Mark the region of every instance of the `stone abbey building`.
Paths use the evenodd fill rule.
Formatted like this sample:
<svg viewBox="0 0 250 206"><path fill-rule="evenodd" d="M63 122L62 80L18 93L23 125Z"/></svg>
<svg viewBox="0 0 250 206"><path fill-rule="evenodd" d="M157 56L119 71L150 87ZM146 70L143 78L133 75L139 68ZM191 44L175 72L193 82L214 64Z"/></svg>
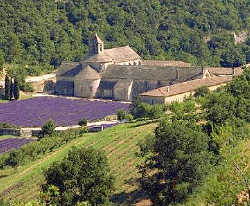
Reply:
<svg viewBox="0 0 250 206"><path fill-rule="evenodd" d="M197 79L211 78L212 76L216 75L217 70L213 68L213 72L210 72L209 69L203 69L199 67L192 67L183 63L182 65L175 65L162 61L144 61L131 47L127 46L109 49L104 49L104 42L96 35L89 41L89 53L81 62L64 62L59 69L56 75L56 94L63 95L90 98L97 98L130 101L141 94L155 89ZM227 73L232 74L228 69Z"/></svg>

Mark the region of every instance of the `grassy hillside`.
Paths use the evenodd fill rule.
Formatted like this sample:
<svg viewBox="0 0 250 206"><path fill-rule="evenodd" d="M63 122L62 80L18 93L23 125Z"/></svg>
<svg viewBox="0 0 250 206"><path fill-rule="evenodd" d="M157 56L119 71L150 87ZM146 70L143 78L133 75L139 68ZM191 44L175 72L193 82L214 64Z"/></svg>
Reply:
<svg viewBox="0 0 250 206"><path fill-rule="evenodd" d="M39 186L43 181L42 171L46 168L53 162L62 160L73 146L82 147L93 147L105 151L108 157L112 170L112 171L116 178L116 190L114 196L112 197L113 201L119 205L130 205L136 198L141 197L140 191L137 191L138 187L137 181L138 175L135 167L136 163L135 153L138 149L137 143L148 135L152 135L155 127L156 127L156 123L146 124L132 123L130 124L124 124L111 128L99 133L92 133L86 134L55 151L45 156L40 159L25 166L14 169L7 169L0 171L0 196L5 199L18 199L26 201L36 198L39 193Z"/></svg>

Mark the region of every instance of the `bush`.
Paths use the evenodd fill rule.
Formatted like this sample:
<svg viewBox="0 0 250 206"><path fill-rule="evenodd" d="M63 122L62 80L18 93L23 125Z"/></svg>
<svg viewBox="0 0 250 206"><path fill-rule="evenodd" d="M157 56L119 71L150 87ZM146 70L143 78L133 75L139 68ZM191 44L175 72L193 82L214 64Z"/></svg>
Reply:
<svg viewBox="0 0 250 206"><path fill-rule="evenodd" d="M126 119L127 112L123 110L119 110L117 113L117 116L118 120L122 120Z"/></svg>
<svg viewBox="0 0 250 206"><path fill-rule="evenodd" d="M127 114L125 118L127 120L132 121L133 119L133 115L131 114Z"/></svg>
<svg viewBox="0 0 250 206"><path fill-rule="evenodd" d="M52 139L51 136L47 137L46 136L38 141L34 141L21 147L21 148L17 149L14 151L8 152L0 155L0 168L4 168L8 166L15 167L20 165L24 165L27 162L33 161L37 159L42 155L53 151L59 147L65 144L66 144L72 140L77 138L81 136L88 131L87 130L86 128L81 128L79 129L72 129L58 133L53 133Z"/></svg>
<svg viewBox="0 0 250 206"><path fill-rule="evenodd" d="M31 84L27 82L23 83L21 86L20 84L20 89L25 92L34 92L34 90Z"/></svg>
<svg viewBox="0 0 250 206"><path fill-rule="evenodd" d="M87 119L84 118L80 120L78 124L81 126L87 126Z"/></svg>
<svg viewBox="0 0 250 206"><path fill-rule="evenodd" d="M53 120L49 120L49 121L45 123L42 127L41 135L43 135L40 137L44 137L46 135L52 135L54 133L56 126Z"/></svg>
<svg viewBox="0 0 250 206"><path fill-rule="evenodd" d="M202 86L204 87L201 87L195 90L195 92L194 96L197 97L203 97L209 94L210 92L210 91L207 86Z"/></svg>

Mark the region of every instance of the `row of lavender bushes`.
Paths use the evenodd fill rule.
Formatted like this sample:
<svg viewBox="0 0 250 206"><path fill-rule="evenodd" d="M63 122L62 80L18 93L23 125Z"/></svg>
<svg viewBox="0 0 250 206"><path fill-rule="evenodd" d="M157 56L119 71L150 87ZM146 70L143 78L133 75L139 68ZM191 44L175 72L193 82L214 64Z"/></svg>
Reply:
<svg viewBox="0 0 250 206"><path fill-rule="evenodd" d="M61 132L53 132L53 134L45 136L38 141L34 141L30 143L25 145L20 148L0 155L0 168L2 169L9 166L10 167L16 167L22 165L23 165L28 162L33 161L39 158L40 156L53 151L59 147L66 144L74 139L78 138L79 137L83 134L87 132L87 129L84 127L83 127L76 129L72 129Z"/></svg>

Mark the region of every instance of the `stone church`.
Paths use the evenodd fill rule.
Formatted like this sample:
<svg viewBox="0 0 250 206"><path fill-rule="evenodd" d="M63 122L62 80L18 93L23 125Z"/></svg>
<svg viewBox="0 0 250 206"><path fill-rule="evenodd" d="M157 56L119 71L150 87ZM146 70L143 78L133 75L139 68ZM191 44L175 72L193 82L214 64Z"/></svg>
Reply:
<svg viewBox="0 0 250 206"><path fill-rule="evenodd" d="M104 49L104 43L96 34L89 42L89 52L87 56L79 62L64 62L59 69L56 76L56 94L63 95L90 98L97 98L130 101L132 100L140 94L157 88L191 80L204 78L210 76L209 71L198 67L182 66L181 67L177 66L161 65L159 61L144 61L131 47L127 46L109 49Z"/></svg>

